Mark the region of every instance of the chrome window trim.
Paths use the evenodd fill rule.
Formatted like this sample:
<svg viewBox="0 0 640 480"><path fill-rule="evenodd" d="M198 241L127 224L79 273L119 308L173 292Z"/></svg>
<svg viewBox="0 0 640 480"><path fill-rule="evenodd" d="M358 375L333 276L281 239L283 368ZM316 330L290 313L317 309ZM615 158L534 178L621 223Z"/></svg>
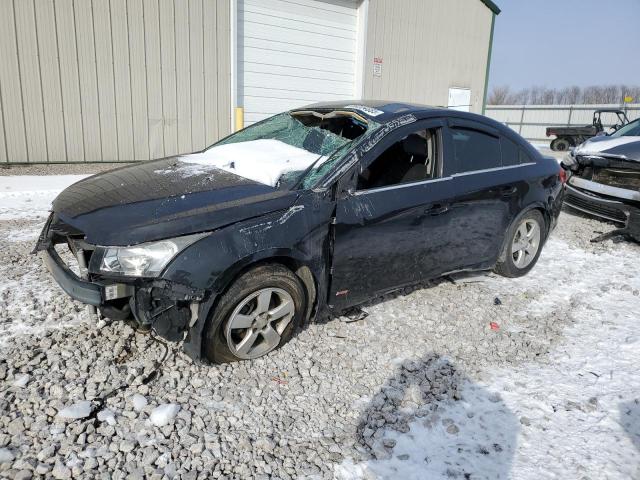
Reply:
<svg viewBox="0 0 640 480"><path fill-rule="evenodd" d="M353 196L357 196L369 193L370 192L376 192L385 191L413 186L442 181L448 181L458 177L490 172L512 169L537 164L534 162L529 162L529 163L500 167L495 167L490 169L486 169L460 173L453 174L449 176L433 179L429 179L416 182L404 183L381 187L357 191L353 193Z"/></svg>
<svg viewBox="0 0 640 480"><path fill-rule="evenodd" d="M453 177L458 177L471 175L475 174L486 173L505 170L518 168L537 164L534 162L529 162L527 163L514 165L495 167L487 169L475 170L463 172L452 174Z"/></svg>
<svg viewBox="0 0 640 480"><path fill-rule="evenodd" d="M453 179L452 175L451 176L443 177L434 179L430 179L414 182L403 183L382 187L368 189L356 191L353 194L353 196L357 196L364 195L370 193L380 192L413 186L444 181L449 181Z"/></svg>

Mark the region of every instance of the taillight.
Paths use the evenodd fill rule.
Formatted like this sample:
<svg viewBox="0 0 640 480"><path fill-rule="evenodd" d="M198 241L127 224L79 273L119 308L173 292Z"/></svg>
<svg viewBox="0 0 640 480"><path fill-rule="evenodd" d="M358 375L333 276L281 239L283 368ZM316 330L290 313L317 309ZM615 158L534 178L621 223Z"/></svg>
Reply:
<svg viewBox="0 0 640 480"><path fill-rule="evenodd" d="M559 178L562 184L565 184L567 181L567 174L564 168L560 167L559 174Z"/></svg>

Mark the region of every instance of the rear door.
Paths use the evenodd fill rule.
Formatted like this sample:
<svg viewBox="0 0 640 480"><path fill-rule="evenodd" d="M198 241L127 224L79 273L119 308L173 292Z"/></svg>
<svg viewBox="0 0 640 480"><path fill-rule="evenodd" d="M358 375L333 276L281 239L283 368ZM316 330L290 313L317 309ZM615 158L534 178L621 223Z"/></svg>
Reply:
<svg viewBox="0 0 640 480"><path fill-rule="evenodd" d="M447 159L452 167L453 187L457 194L451 205L451 227L456 233L452 238L452 243L445 253L451 270L489 267L494 263L500 253L504 236L512 218L521 208L521 200L528 188L526 183L521 179L522 172L517 157L507 153L508 145L497 130L481 123L460 119L450 120L445 132L445 150L449 155ZM505 152L503 165L503 147Z"/></svg>
<svg viewBox="0 0 640 480"><path fill-rule="evenodd" d="M364 301L375 294L430 277L441 268L439 253L443 246L451 241L449 206L453 192L453 178L442 174L442 121L424 121L399 129L367 153L349 179L343 179L342 194L337 203L333 261L329 303L336 307L344 307ZM415 144L419 146L422 132L433 140L432 149L427 155L433 163L424 170L419 160L403 151ZM385 171L391 179L385 184L377 179ZM408 169L398 166L404 161L409 161Z"/></svg>

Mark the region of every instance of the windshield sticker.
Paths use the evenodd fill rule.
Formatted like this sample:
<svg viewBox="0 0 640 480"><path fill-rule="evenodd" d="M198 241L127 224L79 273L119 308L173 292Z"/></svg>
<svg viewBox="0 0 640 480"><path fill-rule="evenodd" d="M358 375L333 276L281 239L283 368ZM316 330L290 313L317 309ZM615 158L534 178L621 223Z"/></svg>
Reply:
<svg viewBox="0 0 640 480"><path fill-rule="evenodd" d="M362 105L348 105L344 108L358 110L364 113L369 116L374 117L375 117L384 113L383 111L373 108Z"/></svg>

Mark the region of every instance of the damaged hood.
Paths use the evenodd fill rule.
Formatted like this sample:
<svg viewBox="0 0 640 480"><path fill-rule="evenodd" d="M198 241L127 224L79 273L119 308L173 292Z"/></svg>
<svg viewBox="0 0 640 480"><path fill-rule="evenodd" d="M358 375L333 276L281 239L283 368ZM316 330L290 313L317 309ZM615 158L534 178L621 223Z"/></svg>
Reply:
<svg viewBox="0 0 640 480"><path fill-rule="evenodd" d="M67 188L54 200L52 209L56 219L83 233L88 243L99 245L129 245L215 229L243 220L287 208L293 205L298 196L296 192L278 190L271 186L248 179L218 168L190 168L186 172L179 156L120 168L87 178Z"/></svg>
<svg viewBox="0 0 640 480"><path fill-rule="evenodd" d="M640 137L632 136L611 137L607 136L592 137L574 149L574 156L585 156L592 155L605 157L610 156L616 158L620 158L624 157L625 160L640 162Z"/></svg>

